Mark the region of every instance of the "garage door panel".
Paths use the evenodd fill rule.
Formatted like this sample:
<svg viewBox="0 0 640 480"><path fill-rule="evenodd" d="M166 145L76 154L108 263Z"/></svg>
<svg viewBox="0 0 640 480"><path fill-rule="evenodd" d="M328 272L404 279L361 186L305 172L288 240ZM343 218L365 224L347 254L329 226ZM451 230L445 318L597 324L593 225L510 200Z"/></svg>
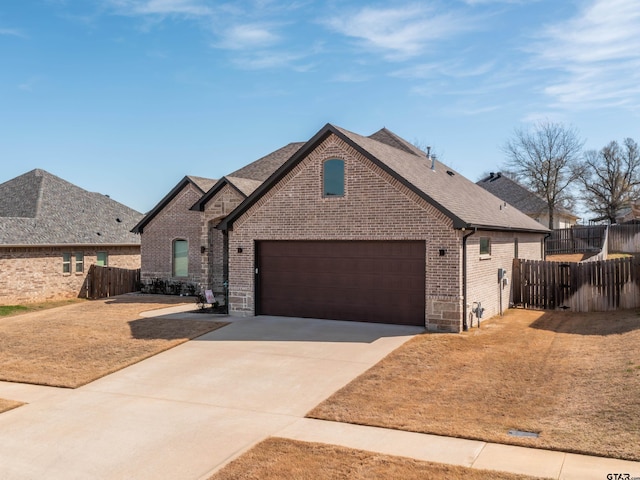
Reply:
<svg viewBox="0 0 640 480"><path fill-rule="evenodd" d="M332 241L322 242L258 242L258 313L262 314L419 325L424 325L425 297L425 242Z"/></svg>

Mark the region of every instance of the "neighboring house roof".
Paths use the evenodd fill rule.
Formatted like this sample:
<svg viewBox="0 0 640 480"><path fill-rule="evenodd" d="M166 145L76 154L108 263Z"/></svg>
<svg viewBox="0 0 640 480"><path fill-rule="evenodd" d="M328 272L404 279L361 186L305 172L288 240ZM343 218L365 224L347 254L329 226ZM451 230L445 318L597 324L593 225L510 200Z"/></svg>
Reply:
<svg viewBox="0 0 640 480"><path fill-rule="evenodd" d="M499 173L492 173L487 177L477 182L478 185L522 212L528 215L543 215L548 213L547 203L540 197L515 181ZM565 209L555 209L556 213L576 220L578 217Z"/></svg>
<svg viewBox="0 0 640 480"><path fill-rule="evenodd" d="M102 194L87 191L41 169L35 169L0 185L0 246L80 245L140 245L140 239L129 231L140 219L142 214Z"/></svg>
<svg viewBox="0 0 640 480"><path fill-rule="evenodd" d="M226 229L272 186L281 179L299 162L330 135L336 135L345 142L452 219L454 228L471 228L501 230L513 230L533 232L549 232L547 229L515 208L505 208L504 202L440 162L430 158L423 152L412 146L405 140L386 129L382 129L369 137L365 137L332 125L327 124L276 171L220 224L219 228Z"/></svg>
<svg viewBox="0 0 640 480"><path fill-rule="evenodd" d="M640 202L637 202L626 207L622 209L617 213L616 218L616 222L620 224L625 223L637 223L640 219Z"/></svg>
<svg viewBox="0 0 640 480"><path fill-rule="evenodd" d="M190 184L194 186L203 194L215 185L217 181L213 179L186 175L155 207L153 207L130 231L135 234L142 234L145 226L175 198L186 186Z"/></svg>
<svg viewBox="0 0 640 480"><path fill-rule="evenodd" d="M304 142L293 142L270 153L232 173L223 177L198 200L191 208L191 210L204 211L205 205L221 190L224 185L229 184L245 197L245 198L255 191L264 181L297 151L304 145Z"/></svg>

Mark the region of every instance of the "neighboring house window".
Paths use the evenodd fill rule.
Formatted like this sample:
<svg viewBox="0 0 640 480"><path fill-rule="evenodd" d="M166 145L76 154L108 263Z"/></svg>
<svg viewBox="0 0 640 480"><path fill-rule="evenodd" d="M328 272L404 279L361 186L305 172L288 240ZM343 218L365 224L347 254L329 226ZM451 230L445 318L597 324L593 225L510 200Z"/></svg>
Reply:
<svg viewBox="0 0 640 480"><path fill-rule="evenodd" d="M69 274L71 271L71 253L63 253L62 255L63 259L62 266L63 273Z"/></svg>
<svg viewBox="0 0 640 480"><path fill-rule="evenodd" d="M97 252L97 262L96 262L98 266L108 266L108 256L107 252Z"/></svg>
<svg viewBox="0 0 640 480"><path fill-rule="evenodd" d="M323 195L327 197L332 196L344 196L344 161L337 159L331 159L324 162L323 167Z"/></svg>
<svg viewBox="0 0 640 480"><path fill-rule="evenodd" d="M188 242L185 240L175 240L173 243L173 276L180 277L184 277L188 276Z"/></svg>
<svg viewBox="0 0 640 480"><path fill-rule="evenodd" d="M480 237L480 255L483 256L487 256L491 255L491 245L490 238L488 237Z"/></svg>
<svg viewBox="0 0 640 480"><path fill-rule="evenodd" d="M84 254L81 252L77 252L74 254L75 258L75 272L78 273L82 273L84 269Z"/></svg>
<svg viewBox="0 0 640 480"><path fill-rule="evenodd" d="M519 254L518 250L519 244L518 238L515 238L514 241L514 258L519 258Z"/></svg>

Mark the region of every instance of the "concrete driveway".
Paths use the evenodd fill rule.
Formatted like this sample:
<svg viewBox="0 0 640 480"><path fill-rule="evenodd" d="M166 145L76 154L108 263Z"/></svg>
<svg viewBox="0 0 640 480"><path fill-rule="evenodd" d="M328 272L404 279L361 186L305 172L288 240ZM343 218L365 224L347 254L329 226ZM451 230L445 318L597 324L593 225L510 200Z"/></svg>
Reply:
<svg viewBox="0 0 640 480"><path fill-rule="evenodd" d="M0 414L0 479L82 479L93 478L116 479L201 479L263 439L286 429L321 401L423 329L414 327L275 317L255 317L244 319L230 318L230 325L77 389L73 390L0 382L0 397L27 402L25 406ZM164 311L179 318L203 318L201 314L176 313L174 308Z"/></svg>

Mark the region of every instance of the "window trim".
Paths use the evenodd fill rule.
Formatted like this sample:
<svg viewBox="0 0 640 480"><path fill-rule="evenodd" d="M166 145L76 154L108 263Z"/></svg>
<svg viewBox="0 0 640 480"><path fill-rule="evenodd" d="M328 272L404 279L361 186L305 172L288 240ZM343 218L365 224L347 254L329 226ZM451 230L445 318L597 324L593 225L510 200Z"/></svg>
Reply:
<svg viewBox="0 0 640 480"><path fill-rule="evenodd" d="M79 274L83 273L84 271L84 253L82 252L75 252L74 255L74 273Z"/></svg>
<svg viewBox="0 0 640 480"><path fill-rule="evenodd" d="M323 198L343 198L345 195L345 160L338 158L329 158L323 161L322 170L322 194ZM326 167L329 162L340 162L342 174L341 193L339 194L328 193L327 182L327 172Z"/></svg>
<svg viewBox="0 0 640 480"><path fill-rule="evenodd" d="M171 255L172 265L172 277L184 278L188 277L189 273L189 241L184 238L177 238L172 241ZM177 274L183 272L177 272L176 265L176 246L180 242L184 242L186 245L186 259L185 270L184 275Z"/></svg>
<svg viewBox="0 0 640 480"><path fill-rule="evenodd" d="M486 259L491 257L491 237L480 237L479 240L479 254L481 259ZM484 252L483 250L483 240L487 241L486 242L486 248Z"/></svg>
<svg viewBox="0 0 640 480"><path fill-rule="evenodd" d="M71 273L71 258L72 254L67 252L63 252L62 255L62 273L65 275L70 275Z"/></svg>
<svg viewBox="0 0 640 480"><path fill-rule="evenodd" d="M109 256L107 251L100 251L96 253L96 265L101 266L107 267L108 265L108 258ZM102 253L104 256L104 261L102 265L100 265L99 260L100 262L99 258Z"/></svg>

